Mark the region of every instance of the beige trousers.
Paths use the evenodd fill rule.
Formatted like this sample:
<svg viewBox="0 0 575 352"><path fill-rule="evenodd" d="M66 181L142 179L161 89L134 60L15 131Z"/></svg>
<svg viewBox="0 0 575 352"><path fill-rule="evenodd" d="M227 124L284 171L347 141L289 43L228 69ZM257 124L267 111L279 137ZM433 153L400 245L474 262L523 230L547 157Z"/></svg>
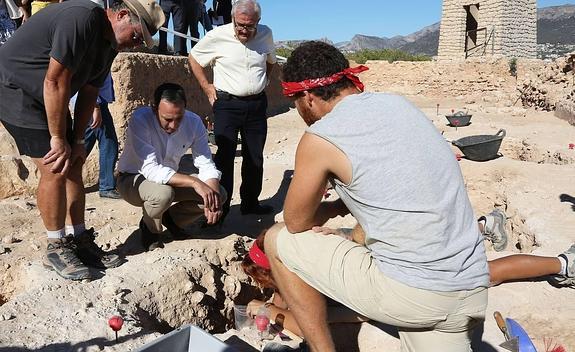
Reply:
<svg viewBox="0 0 575 352"><path fill-rule="evenodd" d="M126 174L118 176L117 188L123 199L134 206L142 208L143 218L144 222L149 230L153 233L159 234L163 231L162 222L162 216L167 210L178 227L183 228L199 219L204 214L203 201L202 197L192 188L179 188L148 181L142 174ZM220 185L220 194L222 197L222 204L226 200L226 191Z"/></svg>
<svg viewBox="0 0 575 352"><path fill-rule="evenodd" d="M277 239L277 249L279 257L283 264L308 284L325 295L343 304L370 319L398 327L401 343L401 351L450 352L471 352L471 334L475 326L484 320L487 301L487 289L482 287L467 291L447 292L424 290L408 286L385 276L378 268L368 249L364 246L335 235L324 235L309 231L291 235L285 227L279 232Z"/></svg>

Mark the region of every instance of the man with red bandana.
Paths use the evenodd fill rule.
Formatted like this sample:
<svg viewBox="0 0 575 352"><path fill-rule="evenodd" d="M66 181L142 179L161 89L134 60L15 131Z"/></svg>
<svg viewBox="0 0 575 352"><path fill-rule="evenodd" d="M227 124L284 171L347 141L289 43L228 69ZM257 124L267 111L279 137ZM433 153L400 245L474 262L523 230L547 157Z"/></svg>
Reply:
<svg viewBox="0 0 575 352"><path fill-rule="evenodd" d="M331 45L320 42L309 42L301 45L294 51L283 68L284 94L292 98L300 115L309 127L299 143L296 154L294 175L284 205L284 224L276 224L266 234L265 246L274 280L313 351L335 351L326 320L325 295L369 318L398 328L403 351L433 351L452 352L471 351L470 338L473 328L484 320L489 276L483 238L478 228L458 164L449 146L426 116L408 100L398 95L363 92L364 87L357 76L365 67L351 68L343 55ZM359 222L352 233L355 242L336 235L331 229L322 227L329 219L350 214ZM326 182L331 182L339 196L339 200L321 202Z"/></svg>

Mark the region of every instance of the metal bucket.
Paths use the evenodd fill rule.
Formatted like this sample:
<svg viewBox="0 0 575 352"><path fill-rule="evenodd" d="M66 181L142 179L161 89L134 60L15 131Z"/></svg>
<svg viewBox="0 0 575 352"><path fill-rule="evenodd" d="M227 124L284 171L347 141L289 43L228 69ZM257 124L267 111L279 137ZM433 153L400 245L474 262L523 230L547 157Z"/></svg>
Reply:
<svg viewBox="0 0 575 352"><path fill-rule="evenodd" d="M463 153L467 159L477 161L487 161L496 158L503 138L505 137L506 133L505 129L501 129L494 135L477 135L465 137L451 142L452 144L459 148Z"/></svg>
<svg viewBox="0 0 575 352"><path fill-rule="evenodd" d="M448 121L450 126L455 127L461 127L469 125L472 115L466 114L461 111L451 115L445 115Z"/></svg>

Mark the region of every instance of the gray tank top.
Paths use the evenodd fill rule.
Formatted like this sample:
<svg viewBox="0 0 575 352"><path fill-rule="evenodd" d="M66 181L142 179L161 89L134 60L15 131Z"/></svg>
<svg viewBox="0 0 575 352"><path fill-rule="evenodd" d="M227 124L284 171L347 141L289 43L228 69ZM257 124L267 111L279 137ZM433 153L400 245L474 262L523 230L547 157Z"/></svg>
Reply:
<svg viewBox="0 0 575 352"><path fill-rule="evenodd" d="M381 271L389 277L412 287L438 291L456 291L488 286L489 277L484 244L465 187L461 172L455 157L448 144L425 115L404 97L390 94L362 93L345 97L332 111L306 130L323 138L336 146L346 154L352 165L352 179L348 186L337 180L332 180L338 194L366 233L366 244Z"/></svg>

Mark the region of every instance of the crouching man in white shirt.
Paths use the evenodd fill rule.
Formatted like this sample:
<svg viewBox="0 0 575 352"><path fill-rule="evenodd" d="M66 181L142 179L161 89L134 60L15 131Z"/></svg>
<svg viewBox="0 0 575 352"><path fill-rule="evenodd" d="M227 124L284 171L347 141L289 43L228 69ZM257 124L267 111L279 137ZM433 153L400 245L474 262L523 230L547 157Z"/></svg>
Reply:
<svg viewBox="0 0 575 352"><path fill-rule="evenodd" d="M154 107L141 107L134 112L127 129L125 146L118 165L119 172L118 189L123 198L129 203L142 209L143 216L139 224L144 248L148 251L163 246L160 234L165 226L175 239L184 239L186 235L182 229L204 215L208 224L216 224L222 215L222 205L226 199L225 190L219 185L220 174L211 158L206 129L198 115L186 110L186 97L182 87L173 83L164 83L157 88L154 94ZM199 170L197 176L177 172L181 158L191 148L194 166Z"/></svg>

